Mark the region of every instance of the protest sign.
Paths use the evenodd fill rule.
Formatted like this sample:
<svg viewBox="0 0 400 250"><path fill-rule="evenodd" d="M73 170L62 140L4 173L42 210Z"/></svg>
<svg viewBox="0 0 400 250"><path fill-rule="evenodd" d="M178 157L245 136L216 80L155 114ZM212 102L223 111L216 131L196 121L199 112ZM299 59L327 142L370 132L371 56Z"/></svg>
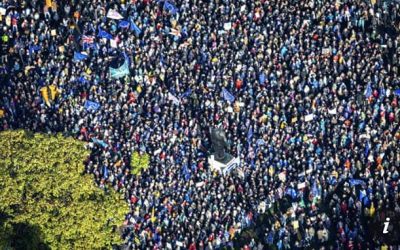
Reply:
<svg viewBox="0 0 400 250"><path fill-rule="evenodd" d="M195 184L195 185L197 188L201 187L205 184L204 181L202 181Z"/></svg>
<svg viewBox="0 0 400 250"><path fill-rule="evenodd" d="M333 115L337 114L336 108L335 108L328 110L328 113Z"/></svg>
<svg viewBox="0 0 400 250"><path fill-rule="evenodd" d="M292 220L292 225L295 231L296 230L299 228L299 221L298 220L294 220L293 222Z"/></svg>
<svg viewBox="0 0 400 250"><path fill-rule="evenodd" d="M314 116L314 114L308 114L310 115L306 115L304 120L306 121L304 122L308 122L313 120Z"/></svg>
<svg viewBox="0 0 400 250"><path fill-rule="evenodd" d="M232 28L232 23L230 22L228 22L224 24L224 30L228 31L229 30Z"/></svg>
<svg viewBox="0 0 400 250"><path fill-rule="evenodd" d="M297 187L299 190L302 189L304 189L306 187L306 183L304 182L300 183L299 183Z"/></svg>
<svg viewBox="0 0 400 250"><path fill-rule="evenodd" d="M110 46L114 48L115 48L119 47L117 45L117 43L116 39L110 39Z"/></svg>

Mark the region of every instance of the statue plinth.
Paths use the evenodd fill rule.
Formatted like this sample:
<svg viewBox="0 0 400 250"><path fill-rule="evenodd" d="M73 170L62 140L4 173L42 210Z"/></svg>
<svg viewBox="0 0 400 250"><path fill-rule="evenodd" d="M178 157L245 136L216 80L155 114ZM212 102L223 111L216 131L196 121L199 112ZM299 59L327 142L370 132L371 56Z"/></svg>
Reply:
<svg viewBox="0 0 400 250"><path fill-rule="evenodd" d="M213 154L214 160L224 164L230 163L229 162L235 157L233 156L232 155L228 153L225 153L221 156L219 156L215 154Z"/></svg>
<svg viewBox="0 0 400 250"><path fill-rule="evenodd" d="M230 156L225 158L230 159L226 162L217 161L214 156L215 155L211 155L208 159L209 164L212 171L216 171L220 173L221 174L225 175L231 172L232 170L240 165L240 159L232 156L228 154L226 155Z"/></svg>

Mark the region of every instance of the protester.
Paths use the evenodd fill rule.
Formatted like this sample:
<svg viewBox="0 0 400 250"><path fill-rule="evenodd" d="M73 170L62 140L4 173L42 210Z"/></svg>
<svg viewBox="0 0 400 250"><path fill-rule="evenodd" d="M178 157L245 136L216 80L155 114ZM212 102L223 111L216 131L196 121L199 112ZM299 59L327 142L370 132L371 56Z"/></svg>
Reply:
<svg viewBox="0 0 400 250"><path fill-rule="evenodd" d="M126 217L124 234L125 246L132 249L208 249L234 247L234 242L246 228L258 227L264 238L247 241L245 249L294 249L330 247L337 249L365 249L374 247L363 222L381 208L400 209L399 184L400 151L399 142L399 39L400 4L357 0L332 1L244 0L164 0L20 1L4 0L0 2L1 76L0 122L4 130L22 128L50 133L61 132L87 142L92 153L86 163L87 173L92 173L100 188L108 186L121 192L132 209ZM224 128L230 143L229 153L240 158L241 165L226 176L211 171L208 160L210 149L209 127ZM130 158L134 151L151 156L150 167L137 176L131 174ZM255 223L262 218L266 223L261 226Z"/></svg>

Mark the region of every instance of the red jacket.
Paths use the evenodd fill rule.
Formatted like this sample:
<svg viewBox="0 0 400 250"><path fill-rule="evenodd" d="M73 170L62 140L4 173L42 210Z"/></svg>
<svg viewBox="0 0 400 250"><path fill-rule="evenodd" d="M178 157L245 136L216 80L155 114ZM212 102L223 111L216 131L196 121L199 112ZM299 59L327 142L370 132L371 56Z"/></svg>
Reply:
<svg viewBox="0 0 400 250"><path fill-rule="evenodd" d="M196 250L196 245L197 244L193 243L191 245L190 243L189 250Z"/></svg>

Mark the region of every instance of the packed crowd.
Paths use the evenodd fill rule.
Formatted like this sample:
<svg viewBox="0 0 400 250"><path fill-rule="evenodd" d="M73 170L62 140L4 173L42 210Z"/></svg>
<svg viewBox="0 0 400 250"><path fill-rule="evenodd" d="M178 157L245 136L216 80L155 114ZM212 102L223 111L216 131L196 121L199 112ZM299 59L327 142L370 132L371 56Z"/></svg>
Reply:
<svg viewBox="0 0 400 250"><path fill-rule="evenodd" d="M88 142L92 154L85 164L88 173L92 173L100 187L111 186L123 194L131 209L124 224L123 236L129 249L208 249L238 247L237 242L247 229L255 228L256 234L249 236L244 248L261 249L300 249L330 246L336 249L365 249L381 244L368 237L368 229L363 222L382 208L389 208L400 212L399 178L400 158L399 107L399 42L400 4L393 2L352 0L332 1L307 0L301 1L275 0L97 0L85 1L69 0L25 1L1 0L0 5L0 78L0 123L3 130L21 128L50 133L62 132ZM229 174L221 175L211 170L208 161L210 148L209 127L224 128L230 143L229 153L240 158L241 164ZM151 155L150 167L137 176L131 174L130 159L133 152Z"/></svg>

